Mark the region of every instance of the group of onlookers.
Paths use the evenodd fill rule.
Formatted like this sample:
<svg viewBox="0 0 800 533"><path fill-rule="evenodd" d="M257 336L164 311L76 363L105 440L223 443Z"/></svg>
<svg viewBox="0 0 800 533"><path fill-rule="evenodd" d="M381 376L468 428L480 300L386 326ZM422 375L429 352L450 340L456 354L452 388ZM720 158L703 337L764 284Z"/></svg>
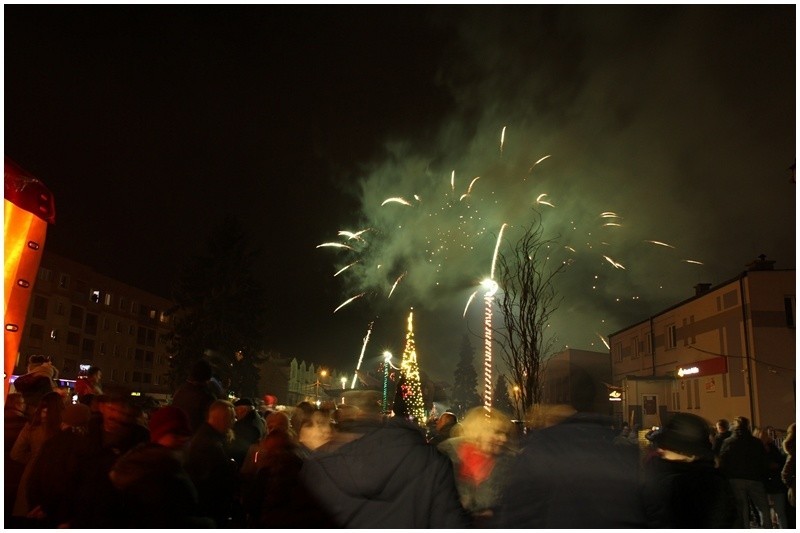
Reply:
<svg viewBox="0 0 800 533"><path fill-rule="evenodd" d="M104 393L98 368L82 383L77 404L55 390L8 394L5 407L5 482L7 527L134 528L634 528L693 528L794 527L794 423L780 442L771 427L752 429L746 417L717 421L714 439L704 418L688 413L674 413L662 428L649 434L647 448L636 445L635 433L615 431L608 418L587 412L592 393L574 396L570 405L538 406L528 414L524 433L499 409L474 408L461 417L445 411L427 431L412 421L383 414L378 391L346 390L342 405L317 407L305 401L290 409L260 411L252 399L227 400L213 382L210 363L198 360L169 405L148 410L124 394ZM31 361L31 385L40 386L39 376L53 376L45 361Z"/></svg>

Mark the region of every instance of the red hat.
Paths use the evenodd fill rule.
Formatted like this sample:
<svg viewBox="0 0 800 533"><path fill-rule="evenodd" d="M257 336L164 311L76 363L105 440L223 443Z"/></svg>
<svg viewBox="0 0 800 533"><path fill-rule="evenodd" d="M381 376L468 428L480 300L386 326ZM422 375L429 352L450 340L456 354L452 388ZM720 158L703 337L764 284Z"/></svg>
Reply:
<svg viewBox="0 0 800 533"><path fill-rule="evenodd" d="M166 406L157 409L151 413L149 421L150 438L151 442L156 442L164 436L168 434L187 435L193 435L189 423L188 417L182 409L172 406Z"/></svg>

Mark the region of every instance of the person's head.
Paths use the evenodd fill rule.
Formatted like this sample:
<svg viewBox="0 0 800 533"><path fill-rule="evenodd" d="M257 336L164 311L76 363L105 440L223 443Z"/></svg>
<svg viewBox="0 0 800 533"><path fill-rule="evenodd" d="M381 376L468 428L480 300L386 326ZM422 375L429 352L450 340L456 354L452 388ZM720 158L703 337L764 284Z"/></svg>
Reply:
<svg viewBox="0 0 800 533"><path fill-rule="evenodd" d="M330 415L328 411L320 410L314 410L310 416L303 421L298 434L298 441L312 451L316 449L330 441L333 435L333 430Z"/></svg>
<svg viewBox="0 0 800 533"><path fill-rule="evenodd" d="M174 406L166 406L153 410L150 415L148 425L150 432L150 438L151 442L155 443L174 450L182 449L190 440L192 433L187 414L181 409Z"/></svg>
<svg viewBox="0 0 800 533"><path fill-rule="evenodd" d="M245 418L250 412L254 410L252 401L248 398L240 398L234 402L235 411L237 420L241 420Z"/></svg>
<svg viewBox="0 0 800 533"><path fill-rule="evenodd" d="M716 430L719 434L727 432L730 428L730 424L728 420L723 418L722 418L718 420L717 421L715 425Z"/></svg>
<svg viewBox="0 0 800 533"><path fill-rule="evenodd" d="M115 394L103 395L99 397L99 408L102 418L104 432L114 434L124 434L130 430L137 422L137 411L130 401L130 397L123 393Z"/></svg>
<svg viewBox="0 0 800 533"><path fill-rule="evenodd" d="M290 425L289 417L285 413L278 411L270 413L266 419L265 423L268 434L280 432L288 433Z"/></svg>
<svg viewBox="0 0 800 533"><path fill-rule="evenodd" d="M236 419L235 410L234 406L231 402L224 400L216 400L209 406L207 420L208 424L218 432L226 435L231 432Z"/></svg>
<svg viewBox="0 0 800 533"><path fill-rule="evenodd" d="M734 418L733 429L739 432L750 432L750 423L749 419L743 416L738 416Z"/></svg>
<svg viewBox="0 0 800 533"><path fill-rule="evenodd" d="M31 419L31 425L36 426L41 425L45 426L47 434L51 435L60 430L63 412L65 407L64 397L56 391L52 391L45 394L40 401Z"/></svg>
<svg viewBox="0 0 800 533"><path fill-rule="evenodd" d="M476 407L467 412L461 424L461 435L476 446L479 450L488 455L497 455L503 452L509 442L514 427L509 417L499 410L495 408L488 410L484 407Z"/></svg>
<svg viewBox="0 0 800 533"><path fill-rule="evenodd" d="M35 354L28 357L27 371L30 372L48 362L49 362L49 358L47 356L39 354Z"/></svg>
<svg viewBox="0 0 800 533"><path fill-rule="evenodd" d="M5 406L5 411L17 411L24 414L26 409L26 403L24 397L21 393L9 393L6 399Z"/></svg>
<svg viewBox="0 0 800 533"><path fill-rule="evenodd" d="M345 422L351 420L381 420L382 416L381 394L377 391L369 390L348 390L343 393L344 405L339 414L339 422Z"/></svg>
<svg viewBox="0 0 800 533"><path fill-rule="evenodd" d="M311 416L311 415L316 409L314 405L307 401L304 401L297 404L292 413L290 420L290 425L295 434L299 434L300 429L304 421Z"/></svg>
<svg viewBox="0 0 800 533"><path fill-rule="evenodd" d="M194 362L190 370L189 379L196 382L207 382L211 380L213 373L212 367L209 361L205 359L200 359Z"/></svg>
<svg viewBox="0 0 800 533"><path fill-rule="evenodd" d="M438 432L442 431L449 427L452 427L457 422L457 418L455 414L451 412L446 411L437 419L435 427Z"/></svg>
<svg viewBox="0 0 800 533"><path fill-rule="evenodd" d="M96 366L91 366L87 372L87 378L91 383L95 384L100 382L102 378L102 372L100 368Z"/></svg>
<svg viewBox="0 0 800 533"><path fill-rule="evenodd" d="M662 457L668 460L679 461L691 461L699 459L713 459L712 444L710 438L710 426L705 419L693 414L680 412L673 414L664 426L649 437L652 442L661 452Z"/></svg>

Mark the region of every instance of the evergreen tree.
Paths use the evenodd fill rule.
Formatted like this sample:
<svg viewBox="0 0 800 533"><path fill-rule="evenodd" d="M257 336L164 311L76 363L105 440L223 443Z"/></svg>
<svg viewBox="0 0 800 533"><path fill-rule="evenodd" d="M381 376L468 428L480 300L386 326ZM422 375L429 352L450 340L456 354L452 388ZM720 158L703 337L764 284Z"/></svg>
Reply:
<svg viewBox="0 0 800 533"><path fill-rule="evenodd" d="M464 335L459 356L459 361L454 372L454 382L451 403L451 409L460 419L470 409L482 404L481 399L477 392L477 374L474 364L474 349L469 340L468 336Z"/></svg>
<svg viewBox="0 0 800 533"><path fill-rule="evenodd" d="M170 379L173 390L184 381L192 364L205 355L209 355L217 376L226 388L233 384L240 386L245 385L246 390L232 390L238 396L256 397L255 385L258 381L259 348L263 342L267 297L266 290L252 272L259 253L249 248L251 241L240 221L228 216L210 235L205 254L191 259L184 268L173 287L172 329L166 336L167 350L170 355ZM241 352L241 359L237 359L236 352Z"/></svg>
<svg viewBox="0 0 800 533"><path fill-rule="evenodd" d="M426 423L419 368L417 358L413 329L413 308L408 318L408 325L406 337L406 344L401 362L400 370L401 374L397 384L393 409L396 416L408 417L421 425Z"/></svg>
<svg viewBox="0 0 800 533"><path fill-rule="evenodd" d="M496 383L493 393L493 407L503 412L511 418L516 418L516 410L514 406L514 402L511 391L505 376L501 374Z"/></svg>

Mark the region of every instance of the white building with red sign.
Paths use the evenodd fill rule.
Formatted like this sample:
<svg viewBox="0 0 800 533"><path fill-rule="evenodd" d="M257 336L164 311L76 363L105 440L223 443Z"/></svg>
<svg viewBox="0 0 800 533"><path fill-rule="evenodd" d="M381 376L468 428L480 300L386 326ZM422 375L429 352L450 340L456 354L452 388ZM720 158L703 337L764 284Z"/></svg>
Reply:
<svg viewBox="0 0 800 533"><path fill-rule="evenodd" d="M695 296L609 336L615 398L609 398L618 416L643 428L661 425L670 412L690 412L705 418L712 425L719 418L749 417L753 426L771 425L783 431L795 420L796 395L795 270L777 270L762 256L737 277L714 287L704 283L697 286Z"/></svg>

